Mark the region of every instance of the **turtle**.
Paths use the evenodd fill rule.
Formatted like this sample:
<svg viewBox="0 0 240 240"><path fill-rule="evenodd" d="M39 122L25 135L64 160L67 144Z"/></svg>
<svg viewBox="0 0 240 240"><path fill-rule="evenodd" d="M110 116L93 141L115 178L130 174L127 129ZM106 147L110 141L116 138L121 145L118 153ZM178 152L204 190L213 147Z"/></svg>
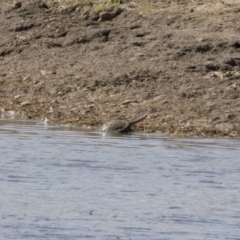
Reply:
<svg viewBox="0 0 240 240"><path fill-rule="evenodd" d="M132 125L142 121L147 117L147 114L145 114L139 118L136 119L132 121L124 120L114 120L110 121L103 125L102 130L102 131L107 132L112 132L125 133L131 131L131 127Z"/></svg>

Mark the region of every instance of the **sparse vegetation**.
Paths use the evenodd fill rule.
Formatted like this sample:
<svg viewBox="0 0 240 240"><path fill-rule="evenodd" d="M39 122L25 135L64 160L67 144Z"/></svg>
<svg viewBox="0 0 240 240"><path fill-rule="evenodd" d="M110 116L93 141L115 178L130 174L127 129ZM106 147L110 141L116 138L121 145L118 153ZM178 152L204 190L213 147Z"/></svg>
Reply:
<svg viewBox="0 0 240 240"><path fill-rule="evenodd" d="M106 5L104 4L99 4L95 5L92 9L92 12L97 12L102 11L106 9Z"/></svg>
<svg viewBox="0 0 240 240"><path fill-rule="evenodd" d="M144 11L153 10L154 8L154 6L153 5L149 3L145 3L145 4L139 6L139 10Z"/></svg>
<svg viewBox="0 0 240 240"><path fill-rule="evenodd" d="M120 4L121 2L121 0L108 0L108 3L111 4Z"/></svg>
<svg viewBox="0 0 240 240"><path fill-rule="evenodd" d="M88 0L45 0L45 1L49 6L54 7L59 7L64 5L66 6L70 6L78 4L79 5L83 5L89 2Z"/></svg>
<svg viewBox="0 0 240 240"><path fill-rule="evenodd" d="M120 2L119 0L115 1L108 1L107 4L102 3L96 4L93 6L92 11L93 12L107 11L114 12L119 8Z"/></svg>

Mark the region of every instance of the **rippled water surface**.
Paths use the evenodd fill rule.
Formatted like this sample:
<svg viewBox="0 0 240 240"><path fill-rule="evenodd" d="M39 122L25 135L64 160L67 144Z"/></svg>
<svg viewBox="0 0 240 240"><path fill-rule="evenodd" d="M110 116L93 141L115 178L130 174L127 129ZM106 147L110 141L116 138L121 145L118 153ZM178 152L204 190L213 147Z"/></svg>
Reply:
<svg viewBox="0 0 240 240"><path fill-rule="evenodd" d="M3 239L104 239L143 239L185 239L193 240L214 239L240 239L240 141L212 139L174 139L157 135L143 134L135 134L119 136L104 135L99 132L87 133L71 130L66 126L61 127L52 125L45 126L33 121L19 120L12 120L5 118L0 118L0 234Z"/></svg>

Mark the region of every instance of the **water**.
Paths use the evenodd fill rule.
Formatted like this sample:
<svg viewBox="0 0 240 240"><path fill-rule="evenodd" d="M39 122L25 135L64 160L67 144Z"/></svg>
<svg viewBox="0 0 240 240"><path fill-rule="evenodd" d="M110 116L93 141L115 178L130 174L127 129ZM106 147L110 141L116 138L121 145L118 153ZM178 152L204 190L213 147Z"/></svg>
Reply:
<svg viewBox="0 0 240 240"><path fill-rule="evenodd" d="M240 165L239 161L240 151L240 141L212 139L174 139L157 135L143 134L137 134L118 136L109 136L99 132L86 133L73 130L66 126L46 126L38 124L34 121L18 120L11 120L6 117L0 121L0 239L65 239L69 240L74 239L134 239L138 240L155 239L187 239L191 240L214 239L240 239Z"/></svg>

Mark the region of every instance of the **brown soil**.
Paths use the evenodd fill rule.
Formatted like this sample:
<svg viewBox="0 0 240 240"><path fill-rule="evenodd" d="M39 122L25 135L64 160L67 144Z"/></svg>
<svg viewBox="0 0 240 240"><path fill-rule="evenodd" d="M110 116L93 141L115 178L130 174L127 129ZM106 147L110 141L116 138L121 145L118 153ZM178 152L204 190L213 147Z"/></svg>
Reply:
<svg viewBox="0 0 240 240"><path fill-rule="evenodd" d="M15 110L30 118L39 119L46 117L51 121L98 127L108 120L116 118L133 119L147 113L149 118L135 126L135 130L183 135L240 137L240 5L232 1L205 3L188 3L159 1L143 2L136 0L134 4L124 0L120 6L112 8L111 5L92 2L67 5L47 4L42 1L22 1L18 3L0 0L0 33L0 107L6 110Z"/></svg>

